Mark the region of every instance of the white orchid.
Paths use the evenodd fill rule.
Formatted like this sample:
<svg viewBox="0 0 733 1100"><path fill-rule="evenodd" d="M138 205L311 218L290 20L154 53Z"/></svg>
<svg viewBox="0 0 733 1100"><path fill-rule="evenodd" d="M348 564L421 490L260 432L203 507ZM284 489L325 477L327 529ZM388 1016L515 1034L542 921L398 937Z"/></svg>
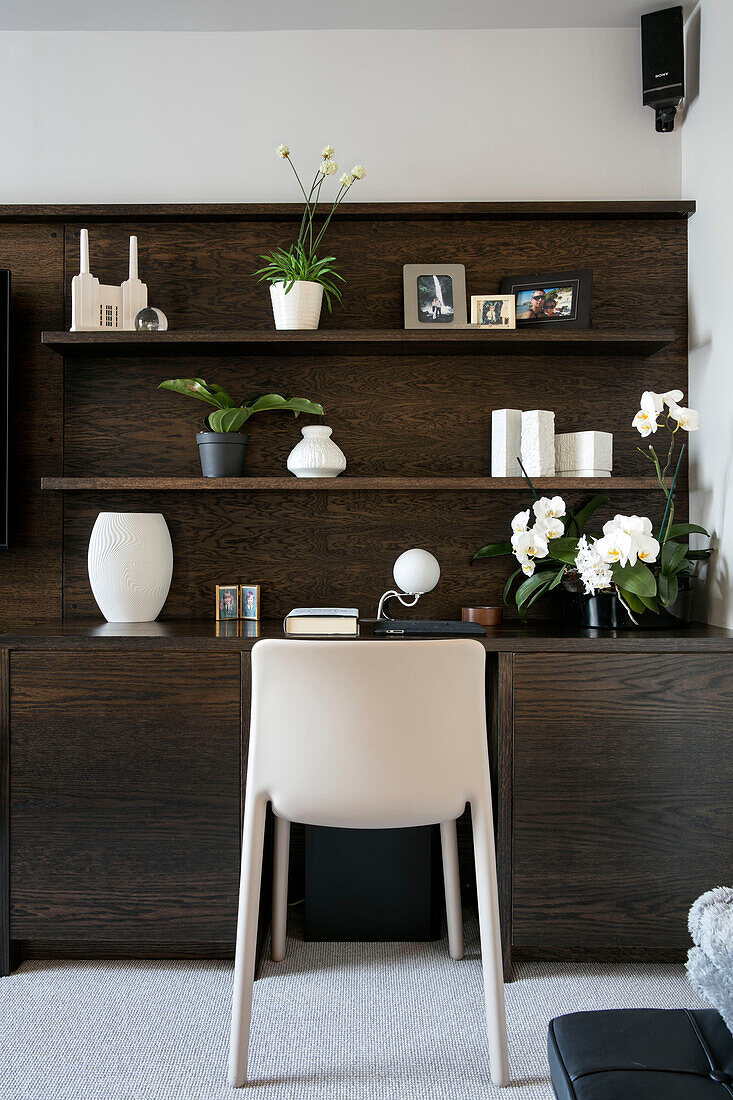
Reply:
<svg viewBox="0 0 733 1100"><path fill-rule="evenodd" d="M700 416L699 411L673 404L670 407L669 416L677 422L680 428L688 432L698 430L700 422Z"/></svg>
<svg viewBox="0 0 733 1100"><path fill-rule="evenodd" d="M536 526L531 529L511 537L516 559L522 564L527 558L545 558L549 552L547 540Z"/></svg>
<svg viewBox="0 0 733 1100"><path fill-rule="evenodd" d="M561 537L564 533L564 525L560 519L550 518L538 519L535 526L545 538L551 540Z"/></svg>
<svg viewBox="0 0 733 1100"><path fill-rule="evenodd" d="M636 564L638 559L644 562L656 562L660 549L660 544L652 535L651 521L646 517L618 515L603 525L603 537L594 544L594 548L604 562L623 566Z"/></svg>
<svg viewBox="0 0 733 1100"><path fill-rule="evenodd" d="M579 539L577 546L578 553L575 559L575 564L584 586L584 590L587 595L592 595L597 591L610 588L613 582L612 570L597 551L596 543L589 544L585 535Z"/></svg>
<svg viewBox="0 0 733 1100"><path fill-rule="evenodd" d="M535 515L538 520L554 519L566 515L566 504L560 496L556 496L552 498L544 497L536 501L533 505L533 510Z"/></svg>
<svg viewBox="0 0 733 1100"><path fill-rule="evenodd" d="M511 526L513 534L520 534L525 532L528 530L529 524L530 510L526 509L525 511L520 512L515 515L511 522Z"/></svg>
<svg viewBox="0 0 733 1100"><path fill-rule="evenodd" d="M290 150L285 144L281 144L277 146L276 151L277 155L283 159L287 159L290 155Z"/></svg>
<svg viewBox="0 0 733 1100"><path fill-rule="evenodd" d="M652 433L657 431L658 427L656 416L649 413L642 409L634 417L632 421L632 427L635 427L644 438Z"/></svg>
<svg viewBox="0 0 733 1100"><path fill-rule="evenodd" d="M334 156L335 152L334 147L330 145L326 145L321 151L321 157L327 160L330 159Z"/></svg>
<svg viewBox="0 0 733 1100"><path fill-rule="evenodd" d="M604 535L610 533L617 528L626 533L633 535L637 534L650 535L652 531L652 525L650 520L646 517L640 517L635 515L629 516L618 514L604 525L603 530Z"/></svg>
<svg viewBox="0 0 733 1100"><path fill-rule="evenodd" d="M530 559L526 559L521 565L522 572L528 577L533 575L535 571L535 564L534 560Z"/></svg>

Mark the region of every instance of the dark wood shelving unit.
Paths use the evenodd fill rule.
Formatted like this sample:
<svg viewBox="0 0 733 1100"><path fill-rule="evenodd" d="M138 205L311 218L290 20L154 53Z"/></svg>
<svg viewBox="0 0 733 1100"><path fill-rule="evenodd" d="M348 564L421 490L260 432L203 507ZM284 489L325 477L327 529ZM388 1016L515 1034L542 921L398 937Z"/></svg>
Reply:
<svg viewBox="0 0 733 1100"><path fill-rule="evenodd" d="M507 491L528 490L527 482L523 478L431 477L368 477L298 478L290 476L210 478L200 477L43 477L40 486L45 490L80 491L253 491L322 492L375 491L385 492L488 491ZM553 478L533 478L536 489L559 490L652 490L660 488L655 477Z"/></svg>
<svg viewBox="0 0 733 1100"><path fill-rule="evenodd" d="M412 330L358 330L322 329L311 331L280 332L271 329L213 330L178 330L161 333L119 331L109 332L43 332L40 337L44 345L61 354L120 357L143 356L266 353L270 354L397 355L578 355L648 357L674 343L676 336L674 328L646 329L536 331L527 327L507 332L492 332L471 327L451 332Z"/></svg>

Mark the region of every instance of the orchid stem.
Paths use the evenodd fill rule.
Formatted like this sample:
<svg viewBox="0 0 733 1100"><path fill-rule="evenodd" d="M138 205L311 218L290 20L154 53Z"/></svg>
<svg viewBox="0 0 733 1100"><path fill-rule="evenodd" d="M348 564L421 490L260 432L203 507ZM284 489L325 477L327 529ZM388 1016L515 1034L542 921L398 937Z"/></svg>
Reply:
<svg viewBox="0 0 733 1100"><path fill-rule="evenodd" d="M672 483L668 495L659 535L659 543L666 541L663 537L668 514L671 506L679 473L681 462L687 444L683 444L680 451Z"/></svg>
<svg viewBox="0 0 733 1100"><path fill-rule="evenodd" d="M523 474L531 490L535 500L539 500L539 497L525 468L521 460L520 456L517 456L517 460L519 464Z"/></svg>

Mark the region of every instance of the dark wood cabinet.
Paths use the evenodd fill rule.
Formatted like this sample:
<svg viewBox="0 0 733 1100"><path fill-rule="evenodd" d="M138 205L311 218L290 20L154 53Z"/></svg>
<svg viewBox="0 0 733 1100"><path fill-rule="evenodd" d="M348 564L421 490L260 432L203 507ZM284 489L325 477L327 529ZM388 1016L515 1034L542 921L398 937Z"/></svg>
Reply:
<svg viewBox="0 0 733 1100"><path fill-rule="evenodd" d="M728 653L648 653L642 654L516 654L514 661L512 896L512 953L612 955L615 951L648 957L684 954L690 942L685 919L690 905L701 892L733 878L733 805L731 801L733 728L733 677Z"/></svg>
<svg viewBox="0 0 733 1100"><path fill-rule="evenodd" d="M51 652L12 652L10 661L11 879L10 936L21 942L44 941L161 945L162 952L178 943L232 946L235 934L240 836L240 655L195 653Z"/></svg>

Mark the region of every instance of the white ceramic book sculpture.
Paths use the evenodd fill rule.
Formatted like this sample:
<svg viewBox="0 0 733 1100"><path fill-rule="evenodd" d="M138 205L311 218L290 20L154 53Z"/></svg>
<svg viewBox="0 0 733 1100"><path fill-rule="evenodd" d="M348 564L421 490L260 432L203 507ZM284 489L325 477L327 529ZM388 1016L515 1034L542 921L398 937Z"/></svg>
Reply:
<svg viewBox="0 0 733 1100"><path fill-rule="evenodd" d="M72 316L71 331L87 331L134 330L136 314L147 305L147 285L138 278L138 259L137 236L130 236L129 277L119 286L103 285L90 273L89 243L88 230L82 229L80 233L80 273L72 278Z"/></svg>
<svg viewBox="0 0 733 1100"><path fill-rule="evenodd" d="M583 431L582 432L562 433L555 436L555 472L559 475L579 477L611 477L612 465L613 435L607 432Z"/></svg>
<svg viewBox="0 0 733 1100"><path fill-rule="evenodd" d="M491 465L491 477L521 477L521 470L518 459L520 453L521 441L522 411L513 409L492 410Z"/></svg>
<svg viewBox="0 0 733 1100"><path fill-rule="evenodd" d="M542 410L522 412L521 425L521 459L528 477L547 477L555 475L554 412Z"/></svg>

